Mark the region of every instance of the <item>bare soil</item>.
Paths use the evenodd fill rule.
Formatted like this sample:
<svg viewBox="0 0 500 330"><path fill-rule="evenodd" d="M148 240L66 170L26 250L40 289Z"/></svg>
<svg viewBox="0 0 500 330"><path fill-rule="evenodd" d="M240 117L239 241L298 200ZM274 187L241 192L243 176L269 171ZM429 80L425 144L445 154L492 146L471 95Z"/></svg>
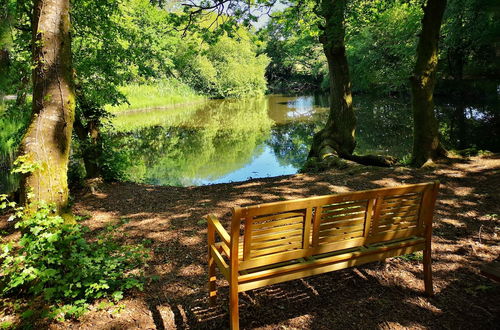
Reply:
<svg viewBox="0 0 500 330"><path fill-rule="evenodd" d="M426 297L423 293L423 278L421 261L408 258L393 258L381 262L270 286L240 294L240 324L243 329L419 329L423 328L452 329L500 329L500 289L498 284L479 274L480 266L500 256L500 154L467 159L453 158L434 167L421 169L359 167L345 171L331 171L318 174L303 174L200 187L162 187L129 183L102 184L92 191L86 189L76 192L74 213L91 216L84 222L94 231L125 219L131 220L118 229L121 237L128 242L141 242L150 247L152 256L147 269L148 281L143 292L137 291L127 293L122 307L103 310L94 309L79 320L48 324L51 329L225 329L228 324L228 286L220 275L219 298L217 307L209 307L207 296L207 274L206 215L214 212L228 229L231 207L312 196L438 180L442 183L436 211L432 251L435 297Z"/></svg>

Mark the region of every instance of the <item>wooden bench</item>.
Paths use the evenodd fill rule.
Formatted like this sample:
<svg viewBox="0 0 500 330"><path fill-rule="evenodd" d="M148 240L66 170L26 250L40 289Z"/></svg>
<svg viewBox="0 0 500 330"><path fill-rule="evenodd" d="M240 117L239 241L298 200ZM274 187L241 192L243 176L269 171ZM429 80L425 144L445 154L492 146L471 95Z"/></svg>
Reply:
<svg viewBox="0 0 500 330"><path fill-rule="evenodd" d="M431 251L432 217L439 185L437 181L429 183L408 185L392 188L385 188L256 205L233 208L230 233L228 233L214 215L208 215L208 251L210 303L214 304L216 296L216 266L230 283L230 323L232 329L239 329L238 293L277 283L355 266L370 262L423 250L424 285L426 293L432 296Z"/></svg>

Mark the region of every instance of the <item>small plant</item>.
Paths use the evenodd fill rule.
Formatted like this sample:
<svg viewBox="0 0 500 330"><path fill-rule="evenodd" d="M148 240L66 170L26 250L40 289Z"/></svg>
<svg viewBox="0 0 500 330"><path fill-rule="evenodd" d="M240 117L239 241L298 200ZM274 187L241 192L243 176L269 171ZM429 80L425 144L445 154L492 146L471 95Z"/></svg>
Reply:
<svg viewBox="0 0 500 330"><path fill-rule="evenodd" d="M123 298L123 291L133 288L143 289L140 274L136 270L143 266L147 257L146 251L140 246L121 246L109 236L102 236L95 242L88 241L85 237L89 229L78 224L65 224L63 218L57 215L53 207L44 203L38 203L35 208L26 208L35 211L25 212L17 210L17 215L20 219L15 226L23 233L17 245L12 242L0 245L0 270L1 274L0 279L1 294L41 298L51 307L49 317L57 318L78 317L87 310L89 303L96 299L105 298L117 301ZM16 206L6 200L6 196L1 196L0 208Z"/></svg>
<svg viewBox="0 0 500 330"><path fill-rule="evenodd" d="M408 254L397 257L401 259L402 259L406 261L422 261L423 259L423 253L420 251L416 252L415 252Z"/></svg>

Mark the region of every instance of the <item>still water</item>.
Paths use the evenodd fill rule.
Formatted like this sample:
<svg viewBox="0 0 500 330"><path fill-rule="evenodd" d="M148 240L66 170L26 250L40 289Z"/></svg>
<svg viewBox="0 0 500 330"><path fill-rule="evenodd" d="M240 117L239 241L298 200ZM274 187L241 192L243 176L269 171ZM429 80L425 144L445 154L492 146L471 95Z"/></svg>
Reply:
<svg viewBox="0 0 500 330"><path fill-rule="evenodd" d="M271 95L266 97L243 100L213 100L200 104L172 109L127 112L116 117L114 123L116 130L111 136L114 148L124 154L127 161L126 174L131 181L160 185L176 185L187 186L242 181L252 178L270 177L297 173L306 159L313 134L324 126L328 113L328 101L326 96L295 96ZM355 106L358 118L356 153L390 154L400 159L410 156L412 142L412 121L409 100L399 99L376 99L364 96L355 96ZM461 148L472 147L497 151L499 147L499 125L498 108L492 104L452 104L438 101L437 110L444 142L449 148Z"/></svg>
<svg viewBox="0 0 500 330"><path fill-rule="evenodd" d="M271 95L265 97L240 100L212 100L193 105L169 109L155 109L122 113L114 118L114 129L106 133L106 146L114 151L109 153L112 165L124 171L128 180L147 184L186 186L242 181L252 178L270 177L297 173L306 159L314 133L323 127L328 115L328 101L326 96L293 96ZM393 155L401 160L410 155L412 143L412 119L409 99L393 98L377 98L357 94L353 100L358 119L356 136L357 144L355 152L360 154L371 153ZM500 152L500 129L499 92L491 100L467 101L456 99L435 100L442 140L447 148L454 149L474 148ZM16 190L18 178L9 174L8 162L3 155L0 164L0 193Z"/></svg>

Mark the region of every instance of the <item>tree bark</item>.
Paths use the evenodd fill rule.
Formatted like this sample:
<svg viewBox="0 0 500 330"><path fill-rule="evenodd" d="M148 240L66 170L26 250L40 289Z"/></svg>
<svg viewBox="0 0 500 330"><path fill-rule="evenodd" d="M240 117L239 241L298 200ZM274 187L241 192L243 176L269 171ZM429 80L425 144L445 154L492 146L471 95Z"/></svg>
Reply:
<svg viewBox="0 0 500 330"><path fill-rule="evenodd" d="M424 15L422 21L422 29L417 48L417 59L413 74L410 80L412 99L412 105L414 121L414 139L412 157L412 165L419 167L430 161L446 156L446 152L440 143L438 129L438 123L434 111L434 102L433 95L436 79L436 72L438 60L438 43L441 24L443 15L446 5L446 0L428 0L427 4L424 8Z"/></svg>
<svg viewBox="0 0 500 330"><path fill-rule="evenodd" d="M33 197L29 200L36 201L43 201L56 204L58 212L62 213L67 205L69 195L67 179L67 175L71 138L73 126L75 106L75 94L72 73L69 0L36 0L34 4L33 21L32 48L34 68L33 73L33 88L32 119L20 147L21 155L25 155L29 161L37 165L37 169L23 176L21 184L21 198L25 203L30 192Z"/></svg>
<svg viewBox="0 0 500 330"><path fill-rule="evenodd" d="M346 4L346 0L322 0L320 6L319 14L324 18L325 22L324 32L320 39L323 45L328 64L330 85L330 110L328 119L324 129L318 132L314 137L309 157L322 157L328 153L328 150L333 150L342 158L352 154L356 145L355 136L356 119L352 104L351 84L347 59L344 41L345 32L344 19Z"/></svg>

